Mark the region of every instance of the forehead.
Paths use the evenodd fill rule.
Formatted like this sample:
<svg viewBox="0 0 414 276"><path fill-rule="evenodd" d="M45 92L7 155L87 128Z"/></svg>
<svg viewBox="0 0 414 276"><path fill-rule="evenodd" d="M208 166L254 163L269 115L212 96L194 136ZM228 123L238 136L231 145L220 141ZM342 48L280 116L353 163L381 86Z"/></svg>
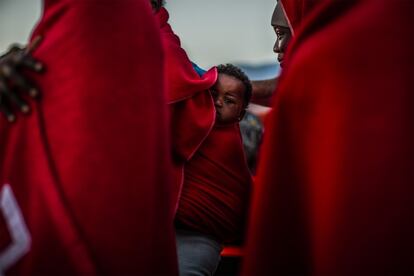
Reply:
<svg viewBox="0 0 414 276"><path fill-rule="evenodd" d="M218 92L224 93L228 93L234 96L242 98L245 90L244 85L242 81L233 76L228 75L224 73L219 73L218 78L217 86L218 90Z"/></svg>
<svg viewBox="0 0 414 276"><path fill-rule="evenodd" d="M278 3L275 8L273 13L271 21L271 25L274 26L289 27L289 25L284 12L281 4L279 3Z"/></svg>

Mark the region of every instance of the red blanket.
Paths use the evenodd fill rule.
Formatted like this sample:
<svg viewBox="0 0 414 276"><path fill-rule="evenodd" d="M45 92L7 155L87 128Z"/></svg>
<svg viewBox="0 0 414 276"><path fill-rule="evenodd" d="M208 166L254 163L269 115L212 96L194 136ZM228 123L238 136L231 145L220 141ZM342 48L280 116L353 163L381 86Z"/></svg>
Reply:
<svg viewBox="0 0 414 276"><path fill-rule="evenodd" d="M250 195L252 181L245 157L238 124L224 126L215 126L196 153L185 166L185 179L177 215L177 221L186 228L198 231L214 237L222 242L231 242L242 237Z"/></svg>
<svg viewBox="0 0 414 276"><path fill-rule="evenodd" d="M163 92L162 47L157 28L146 0L102 0L98 1L44 0L44 13L33 35L44 35L44 41L33 55L47 65L47 73L35 80L43 92L43 100L34 106L31 116L23 118L14 125L9 125L0 117L0 274L7 272L22 275L88 275L99 274L128 275L177 274L173 229L173 202L170 182L170 139L167 130L165 100Z"/></svg>
<svg viewBox="0 0 414 276"><path fill-rule="evenodd" d="M196 72L193 68L192 64L183 48L178 37L174 33L171 27L168 23L169 15L165 8L161 8L156 15L161 31L161 37L164 45L166 94L170 112L173 156L174 160L174 180L176 183L176 194L178 194L183 181L183 166L185 161L189 160L201 144L211 130L215 120L215 110L213 101L208 90L217 80L217 72L214 67L201 77Z"/></svg>
<svg viewBox="0 0 414 276"><path fill-rule="evenodd" d="M256 195L254 199L252 217L250 222L249 243L244 270L244 275L306 275L414 275L414 203L414 107L412 22L414 7L412 2L403 0L330 1L320 0L314 7L306 11L290 47L274 103L274 110L270 116L260 162ZM293 13L289 8L295 2L302 8L307 0L299 1L282 1L289 17Z"/></svg>
<svg viewBox="0 0 414 276"><path fill-rule="evenodd" d="M167 101L170 103L180 101L192 97L196 94L200 94L211 87L216 82L217 76L216 68L213 68L200 77L194 69L185 51L181 46L181 43L179 38L173 31L168 22L169 18L168 11L163 7L156 15L160 28L164 47L167 95Z"/></svg>

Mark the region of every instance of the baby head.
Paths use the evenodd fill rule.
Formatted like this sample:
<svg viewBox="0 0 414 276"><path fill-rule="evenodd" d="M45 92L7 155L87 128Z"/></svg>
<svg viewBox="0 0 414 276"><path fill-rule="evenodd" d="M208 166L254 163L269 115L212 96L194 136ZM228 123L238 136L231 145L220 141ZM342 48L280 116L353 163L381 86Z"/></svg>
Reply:
<svg viewBox="0 0 414 276"><path fill-rule="evenodd" d="M241 69L231 64L221 65L217 66L218 78L215 84L211 89L211 93L214 100L216 111L216 125L225 125L239 122L243 117L245 113L252 94L252 87L249 79Z"/></svg>

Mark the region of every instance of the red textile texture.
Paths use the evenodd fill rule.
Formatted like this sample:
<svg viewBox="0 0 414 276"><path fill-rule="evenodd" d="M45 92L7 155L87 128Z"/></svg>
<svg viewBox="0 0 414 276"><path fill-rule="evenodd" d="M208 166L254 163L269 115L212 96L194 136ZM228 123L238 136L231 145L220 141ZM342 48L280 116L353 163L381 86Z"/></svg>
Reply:
<svg viewBox="0 0 414 276"><path fill-rule="evenodd" d="M163 83L163 63L162 46L158 30L146 0L94 0L86 1L64 0L45 0L43 15L32 36L43 35L43 42L33 55L47 65L47 73L35 79L43 93L42 100L33 107L32 114L11 125L0 119L0 190L10 184L31 236L31 250L6 272L13 274L26 275L90 275L97 274L120 275L177 275L173 215L172 186L170 182L171 159ZM7 236L1 228L0 240Z"/></svg>
<svg viewBox="0 0 414 276"><path fill-rule="evenodd" d="M214 104L208 89L213 86L217 79L217 72L214 67L201 77L196 72L193 68L192 64L183 48L181 48L181 44L178 36L176 36L168 23L169 15L165 8L161 8L156 15L161 32L161 36L164 48L165 58L164 64L165 68L166 96L170 112L172 144L174 162L177 193L182 184L183 166L184 162L190 159L212 128L215 120L215 111Z"/></svg>
<svg viewBox="0 0 414 276"><path fill-rule="evenodd" d="M290 1L280 1L278 2L283 8L286 17L293 33L295 36L299 29L300 25L302 24L305 17L315 9L315 6L319 5L322 2L319 0L309 0L305 1L301 0L292 0Z"/></svg>
<svg viewBox="0 0 414 276"><path fill-rule="evenodd" d="M189 229L210 235L222 242L231 242L236 239L240 239L243 234L241 230L245 228L246 214L249 201L252 180L247 165L242 146L240 131L238 123L226 126L215 126L196 153L185 166L185 177L176 218L179 223Z"/></svg>
<svg viewBox="0 0 414 276"><path fill-rule="evenodd" d="M269 121L259 163L257 189L254 196L247 251L243 271L243 275L305 275L414 275L414 93L413 77L414 59L413 30L414 2L402 0L330 1L322 0L306 13L287 54L284 67ZM281 1L285 5L291 1ZM286 9L288 17L292 13Z"/></svg>

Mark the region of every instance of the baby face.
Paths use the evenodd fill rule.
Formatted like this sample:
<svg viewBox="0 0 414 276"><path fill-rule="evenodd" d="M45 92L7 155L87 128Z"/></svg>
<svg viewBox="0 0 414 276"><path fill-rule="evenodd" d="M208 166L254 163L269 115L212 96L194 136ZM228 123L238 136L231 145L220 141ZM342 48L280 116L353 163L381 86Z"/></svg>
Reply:
<svg viewBox="0 0 414 276"><path fill-rule="evenodd" d="M232 76L221 73L218 76L218 80L211 90L212 97L213 97L216 110L216 124L222 125L234 123L240 121L242 116L243 106L243 94L245 89L243 83L238 79Z"/></svg>

